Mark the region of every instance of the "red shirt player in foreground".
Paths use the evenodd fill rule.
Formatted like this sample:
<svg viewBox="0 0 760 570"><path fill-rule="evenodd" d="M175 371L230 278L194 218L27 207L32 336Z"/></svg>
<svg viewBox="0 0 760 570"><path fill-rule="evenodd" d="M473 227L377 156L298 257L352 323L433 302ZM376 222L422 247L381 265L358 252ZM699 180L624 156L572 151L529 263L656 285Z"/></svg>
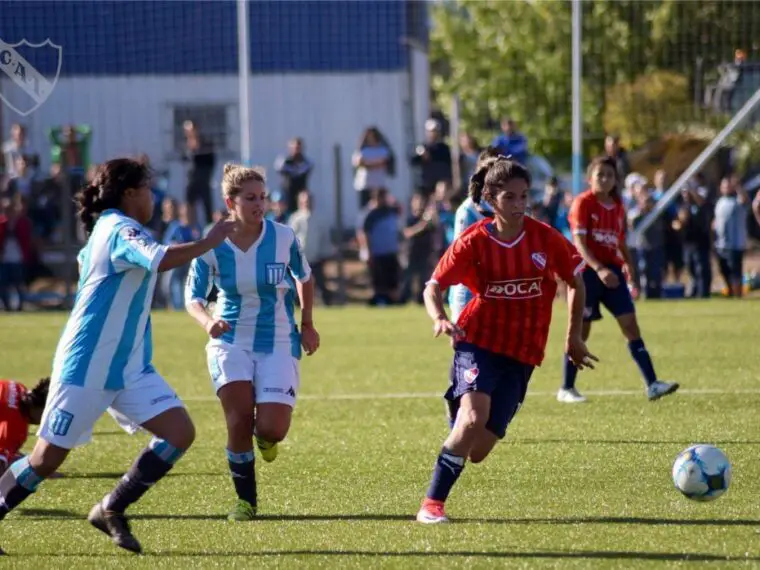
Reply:
<svg viewBox="0 0 760 570"><path fill-rule="evenodd" d="M468 457L474 464L483 461L498 441L505 436L508 425L522 404L533 369L543 361L558 278L568 283L570 313L565 349L578 367L593 367L594 356L589 353L581 337L581 329L585 295L581 273L584 263L571 244L556 230L525 215L531 177L524 166L503 156L495 156L483 162L471 179L469 193L475 205L484 200L493 208L494 218L483 220L471 226L451 245L438 264L424 294L426 309L433 320L435 337L445 333L453 338L455 351L451 375L451 385L445 396L455 419L454 426L437 459L431 484L416 520L423 523L445 523L444 504ZM466 285L475 295L464 308L455 324L449 320L444 310L442 292L454 284Z"/></svg>
<svg viewBox="0 0 760 570"><path fill-rule="evenodd" d="M47 398L49 385L49 378L44 378L30 391L21 383L9 380L0 380L0 474L2 474L13 461L19 457L19 451L26 441L30 424L39 425Z"/></svg>
<svg viewBox="0 0 760 570"><path fill-rule="evenodd" d="M576 247L587 263L583 275L586 291L586 303L582 333L584 341L589 338L592 322L601 319L600 304L604 305L615 317L628 343L629 350L640 370L646 384L646 394L651 401L677 391L679 384L659 381L649 354L643 342L637 321L633 302L622 267L627 266L627 274L632 276L631 259L625 240L626 214L617 190L616 162L607 156L593 160L588 171L590 189L576 197L570 211L569 220ZM587 400L574 386L578 369L566 355L564 367L563 384L557 396L558 401L568 403L579 403Z"/></svg>

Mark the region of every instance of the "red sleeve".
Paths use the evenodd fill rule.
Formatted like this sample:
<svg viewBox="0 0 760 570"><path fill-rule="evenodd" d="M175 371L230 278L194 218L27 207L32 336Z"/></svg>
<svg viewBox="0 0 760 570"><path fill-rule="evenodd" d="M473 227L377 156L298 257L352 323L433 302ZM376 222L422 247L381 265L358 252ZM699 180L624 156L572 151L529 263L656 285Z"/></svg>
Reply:
<svg viewBox="0 0 760 570"><path fill-rule="evenodd" d="M550 268L561 280L567 283L572 282L576 276L580 274L586 267L586 263L573 244L558 232L552 228L549 241L550 261Z"/></svg>
<svg viewBox="0 0 760 570"><path fill-rule="evenodd" d="M447 290L451 285L461 284L471 280L474 266L473 259L473 248L472 239L467 239L460 236L449 247L439 261L433 273L432 280L440 285L441 290Z"/></svg>
<svg viewBox="0 0 760 570"><path fill-rule="evenodd" d="M19 412L17 407L17 403L11 404L8 400L11 391L10 382L4 380L2 387L0 387L0 461L5 462L7 464L11 463L13 459L25 442L28 435L28 425ZM23 388L19 384L14 383L16 386L14 392L19 398L23 392Z"/></svg>
<svg viewBox="0 0 760 570"><path fill-rule="evenodd" d="M589 227L590 214L589 207L589 201L585 199L585 195L575 199L572 204L568 215L568 219L573 235L583 235L587 234Z"/></svg>

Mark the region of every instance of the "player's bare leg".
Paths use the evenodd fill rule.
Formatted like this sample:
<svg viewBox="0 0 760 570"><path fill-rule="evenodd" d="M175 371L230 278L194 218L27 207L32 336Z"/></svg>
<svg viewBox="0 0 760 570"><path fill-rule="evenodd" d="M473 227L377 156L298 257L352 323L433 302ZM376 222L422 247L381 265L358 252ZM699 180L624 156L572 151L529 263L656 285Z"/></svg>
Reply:
<svg viewBox="0 0 760 570"><path fill-rule="evenodd" d="M466 460L477 441L479 436L483 433L490 414L491 398L488 394L477 392L469 392L461 396L459 409L453 429L446 440L436 462L431 483L421 508L417 515L417 520L422 523L431 524L448 522L444 509L444 504L453 486L461 474Z"/></svg>
<svg viewBox="0 0 760 570"><path fill-rule="evenodd" d="M642 375L647 387L646 392L650 401L657 400L662 397L674 393L679 388L679 384L660 381L657 377L651 358L641 336L635 313L618 316L617 320L620 328L628 342L628 348Z"/></svg>
<svg viewBox="0 0 760 570"><path fill-rule="evenodd" d="M144 493L167 474L192 444L195 437L195 428L186 410L180 406L166 410L140 426L154 435L152 439L111 493L93 507L88 516L88 521L97 529L110 536L115 545L138 554L142 551L141 545L132 533L125 511L131 505L138 501Z"/></svg>
<svg viewBox="0 0 760 570"><path fill-rule="evenodd" d="M484 428L478 436L474 444L471 448L469 454L469 460L473 463L480 463L488 456L500 439L490 430Z"/></svg>
<svg viewBox="0 0 760 570"><path fill-rule="evenodd" d="M292 415L292 409L290 405L279 403L263 403L256 406L255 430L257 445L261 453L263 459L268 462L274 461L278 454L278 443L285 439L290 428Z"/></svg>

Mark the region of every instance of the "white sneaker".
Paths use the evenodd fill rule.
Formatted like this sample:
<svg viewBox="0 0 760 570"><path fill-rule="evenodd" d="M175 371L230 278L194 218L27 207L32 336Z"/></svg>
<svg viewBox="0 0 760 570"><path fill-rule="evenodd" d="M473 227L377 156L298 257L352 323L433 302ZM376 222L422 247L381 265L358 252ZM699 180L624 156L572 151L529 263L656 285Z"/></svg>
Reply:
<svg viewBox="0 0 760 570"><path fill-rule="evenodd" d="M564 403L582 403L587 401L587 398L578 392L576 388L565 389L561 388L557 394L557 401Z"/></svg>
<svg viewBox="0 0 760 570"><path fill-rule="evenodd" d="M657 381L646 388L647 396L650 401L656 400L662 397L673 393L677 391L679 387L679 383L672 383Z"/></svg>

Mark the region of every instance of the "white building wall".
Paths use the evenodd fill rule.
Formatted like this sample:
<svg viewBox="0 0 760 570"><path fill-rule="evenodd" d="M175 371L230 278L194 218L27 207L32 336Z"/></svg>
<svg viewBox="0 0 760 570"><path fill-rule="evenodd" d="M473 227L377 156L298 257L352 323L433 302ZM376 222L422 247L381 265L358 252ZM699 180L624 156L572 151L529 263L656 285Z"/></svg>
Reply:
<svg viewBox="0 0 760 570"><path fill-rule="evenodd" d="M419 115L421 101L427 101L427 84L415 83L410 91L415 100L410 102L409 75L405 70L393 73L256 75L250 78L253 162L267 167L273 190L279 184L271 168L277 155L285 152L288 139L297 135L305 139L306 153L316 164L310 183L322 216L334 222L334 190L333 145L341 144L344 224L353 225L358 210L350 159L364 128L374 124L385 134L397 155L397 173L389 188L400 200L407 201L412 191L412 179L406 155L413 142L409 140L409 133L420 130L417 124L410 128L407 108L416 106L415 123L425 122ZM175 104L214 103L228 104L228 154L219 158L219 171L223 160L237 160L239 150L238 87L237 76L215 76L161 76L72 77L59 79L49 99L27 117L21 117L7 107L3 107L3 125L18 121L27 126L30 140L39 149L45 168L49 165L48 127L70 123L84 123L93 127L91 158L95 163L124 154L148 153L155 168L171 172L169 192L180 198L184 190L184 166L173 157L172 108ZM0 87L4 95L14 104L14 88L6 80Z"/></svg>

